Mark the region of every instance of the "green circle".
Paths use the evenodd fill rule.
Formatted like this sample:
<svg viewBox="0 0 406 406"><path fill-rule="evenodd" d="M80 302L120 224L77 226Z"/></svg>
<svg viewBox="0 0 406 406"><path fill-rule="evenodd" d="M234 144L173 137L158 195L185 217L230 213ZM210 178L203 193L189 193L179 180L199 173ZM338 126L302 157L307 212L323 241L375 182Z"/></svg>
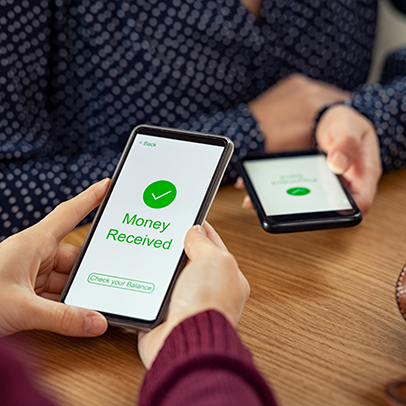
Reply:
<svg viewBox="0 0 406 406"><path fill-rule="evenodd" d="M291 188L286 191L289 194L293 196L301 196L306 195L310 193L310 190L306 188L302 187L293 187L295 188Z"/></svg>
<svg viewBox="0 0 406 406"><path fill-rule="evenodd" d="M177 194L177 190L174 184L168 181L164 180L160 180L152 183L144 190L143 196L143 200L146 205L151 208L156 209L160 209L166 207L172 203L175 199Z"/></svg>

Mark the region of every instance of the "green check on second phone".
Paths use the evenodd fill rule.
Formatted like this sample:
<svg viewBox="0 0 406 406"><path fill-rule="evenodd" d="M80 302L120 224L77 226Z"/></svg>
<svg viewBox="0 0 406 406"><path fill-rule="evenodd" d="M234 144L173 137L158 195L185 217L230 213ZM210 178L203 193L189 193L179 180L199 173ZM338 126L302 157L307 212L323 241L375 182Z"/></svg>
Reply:
<svg viewBox="0 0 406 406"><path fill-rule="evenodd" d="M144 190L143 196L143 200L145 204L149 207L153 209L160 209L169 206L175 199L177 194L177 190L174 184L169 181L165 180L160 180L152 183Z"/></svg>
<svg viewBox="0 0 406 406"><path fill-rule="evenodd" d="M287 193L293 196L302 196L306 195L310 193L310 191L308 188L300 187L295 187L287 190L286 193Z"/></svg>

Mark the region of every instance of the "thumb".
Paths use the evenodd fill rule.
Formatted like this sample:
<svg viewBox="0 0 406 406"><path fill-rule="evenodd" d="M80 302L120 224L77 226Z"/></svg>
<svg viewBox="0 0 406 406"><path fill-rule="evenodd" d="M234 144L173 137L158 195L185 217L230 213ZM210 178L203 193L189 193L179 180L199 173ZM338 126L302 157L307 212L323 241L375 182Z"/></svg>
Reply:
<svg viewBox="0 0 406 406"><path fill-rule="evenodd" d="M82 337L91 337L103 334L107 329L107 321L105 317L97 312L56 302L43 298L37 296L31 303L29 323L28 329L35 329L51 331L62 335Z"/></svg>
<svg viewBox="0 0 406 406"><path fill-rule="evenodd" d="M219 249L222 251L228 252L227 248L222 240L213 227L206 221L203 226L197 225L193 226L188 232L185 239L185 251L189 259L193 260L192 259L201 254L207 255L209 249Z"/></svg>
<svg viewBox="0 0 406 406"><path fill-rule="evenodd" d="M363 122L352 116L356 114L352 109L347 106L337 106L328 110L322 117L317 128L317 138L319 146L327 153L327 164L331 171L337 174L342 174L348 169L356 159L359 154L364 134L367 129L362 127Z"/></svg>
<svg viewBox="0 0 406 406"><path fill-rule="evenodd" d="M340 175L347 171L352 164L355 160L359 153L360 146L362 141L347 134L342 136L331 147L330 151L327 151L327 164L330 170L334 173Z"/></svg>
<svg viewBox="0 0 406 406"><path fill-rule="evenodd" d="M192 260L201 254L205 252L208 248L212 248L214 245L210 240L206 231L203 227L199 225L194 225L188 232L185 238L185 251L188 258Z"/></svg>

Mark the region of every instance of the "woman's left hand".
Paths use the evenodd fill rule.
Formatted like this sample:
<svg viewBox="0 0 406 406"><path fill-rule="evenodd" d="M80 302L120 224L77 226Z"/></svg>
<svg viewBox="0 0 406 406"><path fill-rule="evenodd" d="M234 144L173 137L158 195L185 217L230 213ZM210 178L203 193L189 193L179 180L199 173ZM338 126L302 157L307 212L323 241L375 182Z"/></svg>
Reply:
<svg viewBox="0 0 406 406"><path fill-rule="evenodd" d="M3 241L0 246L0 337L15 333L22 330L36 329L52 331L64 335L89 337L103 334L107 328L107 322L104 316L96 312L67 305L57 302L81 247L60 243L63 238L91 211L99 205L106 191L110 181L106 179L89 188L81 194L70 200L61 204L39 223Z"/></svg>

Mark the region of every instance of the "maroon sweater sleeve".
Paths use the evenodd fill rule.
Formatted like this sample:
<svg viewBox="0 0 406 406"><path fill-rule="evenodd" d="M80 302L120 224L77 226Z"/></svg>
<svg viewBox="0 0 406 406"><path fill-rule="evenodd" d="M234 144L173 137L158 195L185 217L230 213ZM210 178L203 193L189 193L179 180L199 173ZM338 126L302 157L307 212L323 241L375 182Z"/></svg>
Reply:
<svg viewBox="0 0 406 406"><path fill-rule="evenodd" d="M236 406L240 405L261 406L276 406L277 404L268 386L254 365L251 354L243 345L234 329L224 316L214 310L210 310L199 314L184 321L172 331L163 346L151 368L147 373L140 391L139 406L177 406L182 405L205 406Z"/></svg>
<svg viewBox="0 0 406 406"><path fill-rule="evenodd" d="M0 406L54 406L53 402L43 396L34 386L30 380L23 366L15 357L7 347L0 346Z"/></svg>
<svg viewBox="0 0 406 406"><path fill-rule="evenodd" d="M197 315L184 321L171 332L150 370L146 374L139 398L139 406L176 406L180 405L209 406L247 405L252 406L277 405L267 385L255 367L250 353L243 345L234 329L220 313L212 310ZM35 387L29 379L22 365L7 348L0 346L0 406L51 406L55 404L44 397Z"/></svg>

